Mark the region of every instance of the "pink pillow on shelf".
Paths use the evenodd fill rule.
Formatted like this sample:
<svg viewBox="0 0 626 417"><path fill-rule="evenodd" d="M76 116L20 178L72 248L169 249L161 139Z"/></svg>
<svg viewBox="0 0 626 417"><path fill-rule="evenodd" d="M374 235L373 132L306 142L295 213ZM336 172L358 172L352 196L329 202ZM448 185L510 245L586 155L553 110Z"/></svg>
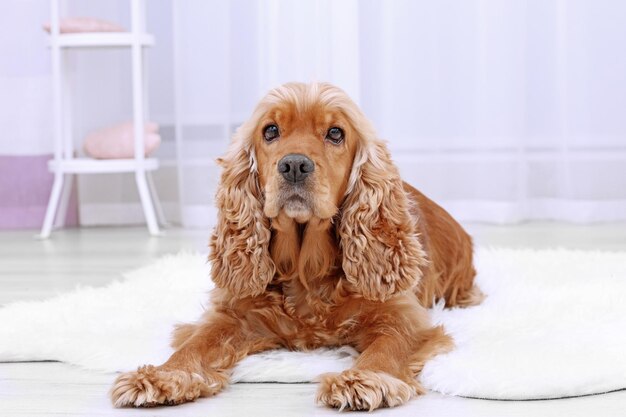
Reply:
<svg viewBox="0 0 626 417"><path fill-rule="evenodd" d="M64 18L59 20L59 30L61 34L68 33L104 32L125 32L124 28L114 23L99 19L87 17L72 17L68 18ZM49 33L51 32L51 23L48 22L43 25L43 29Z"/></svg>
<svg viewBox="0 0 626 417"><path fill-rule="evenodd" d="M132 121L120 124L89 133L83 142L83 150L89 156L96 159L128 159L134 157L134 134ZM144 143L146 156L150 155L157 149L161 142L161 138L158 132L159 127L156 123L148 122L145 126Z"/></svg>

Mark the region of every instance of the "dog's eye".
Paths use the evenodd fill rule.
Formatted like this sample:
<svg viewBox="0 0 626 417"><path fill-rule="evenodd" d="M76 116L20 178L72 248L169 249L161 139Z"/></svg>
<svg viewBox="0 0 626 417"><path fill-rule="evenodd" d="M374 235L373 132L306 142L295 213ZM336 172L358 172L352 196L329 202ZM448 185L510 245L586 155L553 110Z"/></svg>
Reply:
<svg viewBox="0 0 626 417"><path fill-rule="evenodd" d="M344 134L343 130L337 127L333 127L328 130L326 138L328 140L332 143L337 145L344 141Z"/></svg>
<svg viewBox="0 0 626 417"><path fill-rule="evenodd" d="M279 129L277 125L272 124L267 126L263 129L263 133L265 141L270 142L279 137L280 135Z"/></svg>

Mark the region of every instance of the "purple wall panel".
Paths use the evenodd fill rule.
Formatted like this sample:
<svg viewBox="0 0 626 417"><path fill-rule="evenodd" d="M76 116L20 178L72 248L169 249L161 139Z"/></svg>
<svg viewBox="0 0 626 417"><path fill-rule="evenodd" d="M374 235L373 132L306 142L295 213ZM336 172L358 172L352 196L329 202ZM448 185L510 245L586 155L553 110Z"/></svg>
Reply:
<svg viewBox="0 0 626 417"><path fill-rule="evenodd" d="M20 156L6 156L0 155L0 229L17 229L38 228L42 225L49 198L53 180L53 176L48 169L47 164L52 155ZM78 207L75 191L77 187L73 187L66 223L69 226L78 224Z"/></svg>

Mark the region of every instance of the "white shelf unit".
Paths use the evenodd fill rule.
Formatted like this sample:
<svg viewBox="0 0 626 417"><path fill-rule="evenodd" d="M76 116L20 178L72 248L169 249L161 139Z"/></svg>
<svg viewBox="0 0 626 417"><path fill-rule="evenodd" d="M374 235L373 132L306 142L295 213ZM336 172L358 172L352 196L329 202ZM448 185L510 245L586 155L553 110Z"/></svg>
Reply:
<svg viewBox="0 0 626 417"><path fill-rule="evenodd" d="M45 239L50 236L53 226L62 227L65 219L74 175L79 174L126 173L134 173L137 187L150 235L160 235L159 221L165 225L165 218L153 183L151 172L159 168L159 161L155 158L146 158L144 146L144 125L148 117L148 106L145 48L154 44L153 36L145 32L145 0L130 0L131 16L131 32L83 33L60 34L60 16L64 8L60 0L51 0L51 28L49 42L52 57L54 129L54 158L49 164L49 169L54 175L54 181L40 236ZM133 119L134 129L134 157L130 159L117 159L99 160L88 158L75 158L74 143L72 135L72 118L71 111L72 93L68 70L65 65L66 53L69 48L127 48L131 54Z"/></svg>

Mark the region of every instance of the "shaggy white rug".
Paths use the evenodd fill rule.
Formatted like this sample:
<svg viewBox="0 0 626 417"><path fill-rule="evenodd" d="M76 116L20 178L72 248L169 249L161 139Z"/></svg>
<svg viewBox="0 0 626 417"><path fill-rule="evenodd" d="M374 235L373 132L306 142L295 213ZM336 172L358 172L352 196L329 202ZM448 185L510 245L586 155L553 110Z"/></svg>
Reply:
<svg viewBox="0 0 626 417"><path fill-rule="evenodd" d="M458 346L451 353L438 356L427 364L420 378L427 388L447 394L496 399L552 398L597 393L626 388L626 253L590 252L558 250L536 251L531 250L477 249L476 254L477 282L488 297L481 306L465 309L443 310L440 306L432 310L433 321L443 324ZM19 302L0 308L0 361L58 360L97 370L112 371L132 369L143 363L162 363L171 352L168 343L173 324L195 320L202 312L212 286L203 255L182 253L166 257L147 267L125 274L123 279L102 288L83 288L40 302ZM334 350L321 350L310 353L274 351L248 357L234 370L234 381L258 382L262 381L299 382L311 381L318 373L343 370L352 364L356 353L348 347Z"/></svg>

